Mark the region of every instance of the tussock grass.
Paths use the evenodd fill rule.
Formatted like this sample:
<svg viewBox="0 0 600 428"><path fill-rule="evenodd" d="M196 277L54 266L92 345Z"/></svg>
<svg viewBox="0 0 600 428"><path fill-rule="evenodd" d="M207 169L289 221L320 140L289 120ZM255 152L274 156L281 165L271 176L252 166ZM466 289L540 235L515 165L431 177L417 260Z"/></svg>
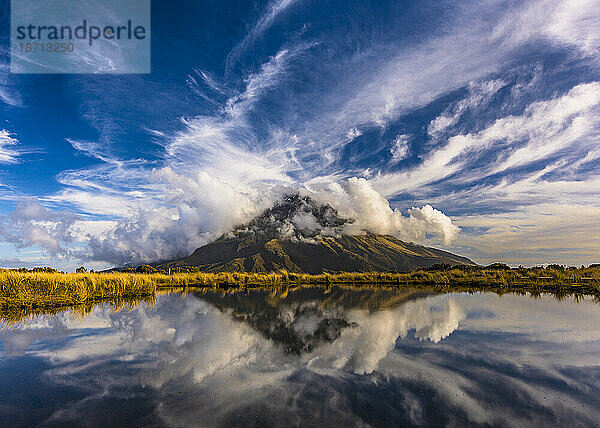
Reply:
<svg viewBox="0 0 600 428"><path fill-rule="evenodd" d="M566 268L558 266L542 268L521 268L511 269L502 265L493 265L488 267L463 266L459 267L440 266L434 269L420 270L407 273L345 273L310 275L281 271L274 273L242 273L230 272L222 273L178 272L170 275L161 272L149 273L79 273L0 271L0 310L10 310L88 305L107 300L123 301L129 299L138 299L144 296L154 296L157 290L173 287L237 288L276 287L346 284L358 286L379 286L383 285L397 287L426 285L435 286L448 291L464 287L486 291L490 291L567 292L600 296L600 266L584 268Z"/></svg>
<svg viewBox="0 0 600 428"><path fill-rule="evenodd" d="M151 276L130 274L66 273L0 271L0 308L4 309L13 308L38 308L86 305L95 302L106 300L123 300L145 296L153 296L156 291L156 282Z"/></svg>
<svg viewBox="0 0 600 428"><path fill-rule="evenodd" d="M293 285L329 285L333 284L410 286L421 285L446 286L450 290L454 287L465 286L486 289L520 289L546 291L559 290L574 290L597 294L600 290L600 267L584 268L504 268L500 266L482 267L463 266L459 267L442 267L435 269L419 270L406 273L383 273L377 272L355 273L339 273L311 275L281 271L273 273L203 273L199 272L177 273L170 276L158 273L150 275L155 278L159 287L163 284L178 286L216 287L221 288L234 287L238 288L277 287Z"/></svg>

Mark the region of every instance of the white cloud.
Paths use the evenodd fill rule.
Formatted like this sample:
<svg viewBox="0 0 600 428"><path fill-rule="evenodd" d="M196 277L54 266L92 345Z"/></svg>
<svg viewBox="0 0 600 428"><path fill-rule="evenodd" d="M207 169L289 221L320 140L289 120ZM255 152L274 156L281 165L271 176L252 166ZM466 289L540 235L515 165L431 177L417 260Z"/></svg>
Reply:
<svg viewBox="0 0 600 428"><path fill-rule="evenodd" d="M229 71L235 66L237 62L262 34L269 29L279 16L296 3L299 1L297 0L273 0L267 5L266 10L248 32L240 43L233 48L226 58L226 70Z"/></svg>
<svg viewBox="0 0 600 428"><path fill-rule="evenodd" d="M227 100L225 111L231 118L236 119L245 114L252 108L255 101L276 85L285 74L287 69L289 60L294 56L307 48L307 46L298 46L292 51L285 49L280 50L277 54L271 57L268 61L261 65L259 72L251 74L245 79L245 90L241 93Z"/></svg>
<svg viewBox="0 0 600 428"><path fill-rule="evenodd" d="M269 152L262 151L257 148L252 149L244 147L251 146L253 136L247 135L248 141L239 141L229 133L245 132L229 121L216 121L211 118L196 118L185 122L186 127L167 147L167 152L170 157L169 165L179 172L192 175L200 170L204 171L232 185L250 189L253 183L262 182L279 182L283 184L290 182L285 170L286 160L280 157L281 153L274 151L272 159Z"/></svg>
<svg viewBox="0 0 600 428"><path fill-rule="evenodd" d="M35 245L39 245L53 255L58 255L63 252L62 244L73 241L73 228L76 218L72 213L50 211L44 208L36 198L29 198L21 201L10 215L0 217L0 236L4 241L14 243L18 248L29 247Z"/></svg>
<svg viewBox="0 0 600 428"><path fill-rule="evenodd" d="M456 124L465 111L479 107L482 104L487 103L494 94L503 87L507 85L505 81L499 79L486 81L469 83L469 95L450 106L439 116L432 120L428 126L428 134L434 138L445 132L449 128Z"/></svg>
<svg viewBox="0 0 600 428"><path fill-rule="evenodd" d="M10 107L18 107L22 106L22 101L20 93L16 89L10 73L10 64L3 59L9 59L10 53L8 50L0 49L3 60L0 60L0 100Z"/></svg>
<svg viewBox="0 0 600 428"><path fill-rule="evenodd" d="M141 208L126 215L103 234L89 238L87 259L102 260L120 264L127 262L136 263L170 259L189 255L198 247L215 239L221 234L232 230L234 226L247 221L269 205L269 194L248 194L225 183L205 172L200 172L193 177L177 173L169 168L152 171L150 178L162 192L162 196Z"/></svg>
<svg viewBox="0 0 600 428"><path fill-rule="evenodd" d="M396 137L390 150L392 157L391 162L396 163L406 158L409 154L410 150L409 146L410 136L403 134Z"/></svg>
<svg viewBox="0 0 600 428"><path fill-rule="evenodd" d="M597 118L600 101L600 81L575 86L566 95L553 100L534 103L527 107L523 115L519 117L513 116L498 120L489 128L473 137L483 146L496 142L508 144L524 140L528 143L514 151L495 168L492 172L499 172L511 168L540 160L562 149L579 141L583 137L598 133L600 128ZM580 147L591 144L589 142L581 142Z"/></svg>
<svg viewBox="0 0 600 428"><path fill-rule="evenodd" d="M550 100L535 102L529 105L521 116L509 116L497 120L487 128L474 134L456 135L449 138L446 145L428 155L421 164L410 170L396 173L384 174L373 179L373 185L387 196L419 188L458 173L461 180L478 178L544 159L550 155L578 142L578 151L585 147L593 147L597 139L598 126L597 113L600 102L600 82L593 82L575 86L565 95ZM475 174L466 166L474 162L482 152L498 149L502 148L500 163L477 165ZM588 136L588 141L581 141L582 137Z"/></svg>
<svg viewBox="0 0 600 428"><path fill-rule="evenodd" d="M499 27L512 32L513 37L526 39L538 34L554 43L574 47L580 54L596 58L600 52L600 25L596 19L600 8L599 0L564 0L560 1L548 0L541 0L526 4L521 8L521 13L507 17Z"/></svg>
<svg viewBox="0 0 600 428"><path fill-rule="evenodd" d="M468 139L455 137L449 140L447 145L440 149L436 150L431 154L425 158L422 164L408 171L404 171L395 173L381 174L371 180L373 187L386 196L394 195L404 191L421 188L426 185L442 179L455 173L462 169L462 164L458 162L452 162L469 147L469 143Z"/></svg>
<svg viewBox="0 0 600 428"><path fill-rule="evenodd" d="M106 152L107 148L106 145L98 142L76 140L67 138L67 140L72 146L76 150L82 152L91 157L93 157L105 162L114 162L115 158Z"/></svg>
<svg viewBox="0 0 600 428"><path fill-rule="evenodd" d="M408 217L404 216L398 209L392 209L386 199L372 187L370 183L363 178L353 177L344 182L331 184L327 187L320 187L314 186L316 192L310 194L323 202L328 203L338 210L341 217L355 219L353 223L346 225L344 231L350 234L359 234L365 231L380 234L390 234L405 240L422 242L430 235L437 235L444 244L450 244L456 237L460 229L453 224L450 218L428 205L418 208L413 208L408 211Z"/></svg>
<svg viewBox="0 0 600 428"><path fill-rule="evenodd" d="M19 151L15 150L14 148L19 142L15 137L13 133L10 132L5 129L0 130L0 163L11 164L18 163Z"/></svg>
<svg viewBox="0 0 600 428"><path fill-rule="evenodd" d="M348 141L351 141L358 137L362 135L362 131L360 129L356 128L350 128L347 133L346 136Z"/></svg>

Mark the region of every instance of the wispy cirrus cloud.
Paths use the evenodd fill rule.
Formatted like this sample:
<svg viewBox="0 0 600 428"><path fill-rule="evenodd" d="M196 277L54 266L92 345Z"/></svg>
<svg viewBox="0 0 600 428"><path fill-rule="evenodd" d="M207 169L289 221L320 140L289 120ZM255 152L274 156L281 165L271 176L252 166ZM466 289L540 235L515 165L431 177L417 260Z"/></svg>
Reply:
<svg viewBox="0 0 600 428"><path fill-rule="evenodd" d="M467 215L455 217L455 222L463 228L463 232L457 240L456 245L465 248L476 249L479 262L484 263L491 263L498 260L502 260L512 265L530 265L553 261L574 265L597 263L600 258L600 252L597 245L597 237L600 232L598 220L600 213L599 207L557 201L554 203L542 202L538 204L518 208L507 212L482 215ZM599 180L590 183L584 182L576 183L577 195L581 194L582 187L600 184ZM546 192L559 191L555 188L546 188ZM537 190L543 190L541 185Z"/></svg>
<svg viewBox="0 0 600 428"><path fill-rule="evenodd" d="M15 147L20 143L17 139L14 134L5 129L0 130L0 163L9 164L15 163L19 161L19 151Z"/></svg>
<svg viewBox="0 0 600 428"><path fill-rule="evenodd" d="M9 56L9 50L2 47L0 47L0 100L8 106L11 107L22 107L22 97L13 79L10 74L10 64L7 60Z"/></svg>
<svg viewBox="0 0 600 428"><path fill-rule="evenodd" d="M597 60L600 52L600 25L596 19L600 5L599 0L563 0L558 2L549 0L541 0L522 4L518 14L513 15L513 20L508 15L498 26L499 31L509 30L513 39L527 39L540 36L545 38L553 43L565 46L574 47L578 53Z"/></svg>
<svg viewBox="0 0 600 428"><path fill-rule="evenodd" d="M520 116L509 116L496 120L492 125L477 133L451 136L447 139L447 143L427 156L421 164L408 171L381 175L373 180L375 187L382 190L388 195L421 188L458 173L456 180L470 182L514 168L542 160L561 150L576 144L576 150L589 157L589 150L595 146L600 126L596 118L600 99L600 83L594 82L575 86L563 96L530 104ZM492 163L480 163L476 160L482 157L486 152L496 154ZM440 128L439 116L432 123L436 129Z"/></svg>
<svg viewBox="0 0 600 428"><path fill-rule="evenodd" d="M410 150L409 146L410 136L403 134L397 136L394 140L393 145L390 150L392 157L391 162L394 163L398 162L406 158L409 154Z"/></svg>
<svg viewBox="0 0 600 428"><path fill-rule="evenodd" d="M271 27L278 17L296 3L300 2L300 0L273 0L267 5L265 10L255 23L253 24L240 43L235 46L228 54L226 60L226 73L230 71L256 40L260 37Z"/></svg>
<svg viewBox="0 0 600 428"><path fill-rule="evenodd" d="M469 92L468 96L449 106L442 113L429 123L427 130L428 134L434 139L441 135L445 134L452 126L456 125L460 118L467 110L474 109L483 104L487 104L491 98L503 87L508 84L500 79L491 80L475 81L469 82L468 87Z"/></svg>

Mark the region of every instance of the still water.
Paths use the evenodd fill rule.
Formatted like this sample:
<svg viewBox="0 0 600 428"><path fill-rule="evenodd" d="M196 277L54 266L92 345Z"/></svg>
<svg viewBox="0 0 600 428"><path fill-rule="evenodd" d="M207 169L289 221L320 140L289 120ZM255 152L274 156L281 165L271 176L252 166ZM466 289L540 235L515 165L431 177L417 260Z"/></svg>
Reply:
<svg viewBox="0 0 600 428"><path fill-rule="evenodd" d="M276 293L261 291L225 294L210 291L158 296L155 304L117 312L99 306L83 319L69 312L34 318L0 332L0 426L404 426L597 426L600 422L600 305L590 299L556 299L551 296L532 297L488 294L437 294L421 290L371 290L310 288Z"/></svg>

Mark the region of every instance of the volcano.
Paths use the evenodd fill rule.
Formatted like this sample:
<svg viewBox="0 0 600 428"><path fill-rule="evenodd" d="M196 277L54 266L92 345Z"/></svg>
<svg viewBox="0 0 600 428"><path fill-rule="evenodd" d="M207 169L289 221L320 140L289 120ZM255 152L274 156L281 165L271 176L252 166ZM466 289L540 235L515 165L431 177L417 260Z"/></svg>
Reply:
<svg viewBox="0 0 600 428"><path fill-rule="evenodd" d="M197 249L188 257L154 265L162 269L177 267L196 267L205 272L270 272L284 269L290 272L316 274L326 272L405 272L438 264L465 265L475 265L470 259L437 249L402 241L392 236L369 233L358 235L344 234L344 226L353 223L353 219L343 218L331 205L318 203L310 197L294 194L287 197L248 223L208 244Z"/></svg>

